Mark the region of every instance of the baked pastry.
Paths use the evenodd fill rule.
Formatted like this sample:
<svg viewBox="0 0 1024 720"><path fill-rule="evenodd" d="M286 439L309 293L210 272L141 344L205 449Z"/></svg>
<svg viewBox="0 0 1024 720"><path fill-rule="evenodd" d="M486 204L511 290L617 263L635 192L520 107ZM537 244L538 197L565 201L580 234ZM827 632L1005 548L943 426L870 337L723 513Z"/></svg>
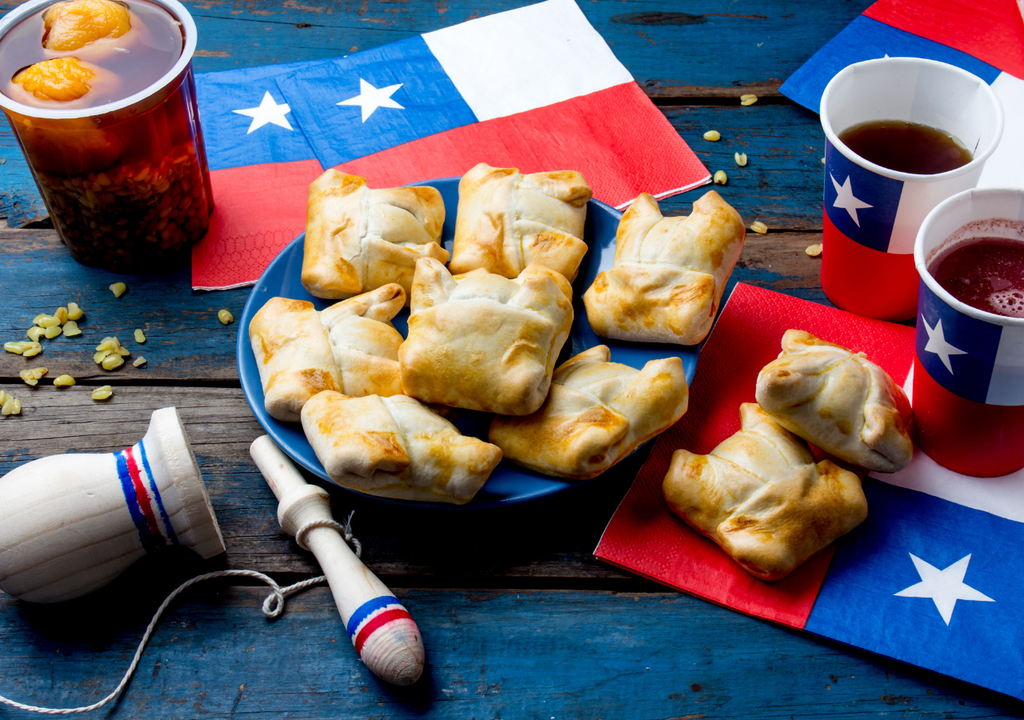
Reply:
<svg viewBox="0 0 1024 720"><path fill-rule="evenodd" d="M335 304L320 312L308 301L276 297L270 299L254 316L249 327L249 334L262 385L266 411L277 420L298 423L301 408L310 397L324 390L333 390L356 396L371 394L392 395L401 392L397 350L404 339L390 322L405 304L405 291L394 283Z"/></svg>
<svg viewBox="0 0 1024 720"><path fill-rule="evenodd" d="M533 263L513 280L480 269L454 278L439 261L423 258L417 263L408 324L408 336L399 350L402 391L426 403L512 415L527 415L538 410L546 397L557 358L567 338L572 322L571 286L561 274Z"/></svg>
<svg viewBox="0 0 1024 720"><path fill-rule="evenodd" d="M711 329L725 285L740 254L746 236L741 216L713 190L694 202L692 214L687 217L663 217L656 201L647 193L641 194L622 217L616 235L616 250L612 268L599 274L583 296L590 324L599 336L623 340L693 345L702 341Z"/></svg>
<svg viewBox="0 0 1024 720"><path fill-rule="evenodd" d="M663 494L670 509L698 532L712 539L744 569L763 580L779 580L840 536L852 530L866 518L868 508L859 477L827 459L815 464L808 445L786 430L754 403L740 405L741 430L723 441L707 455L696 455L682 449L676 451L663 482Z"/></svg>
<svg viewBox="0 0 1024 720"><path fill-rule="evenodd" d="M574 279L587 248L583 236L587 205L593 192L582 175L575 171L542 172L524 175L515 168L493 168L481 162L462 177L459 184L459 199L450 271L457 274L480 268L507 278L516 278L530 263L538 263L558 272L570 280Z"/></svg>
<svg viewBox="0 0 1024 720"><path fill-rule="evenodd" d="M525 417L496 416L490 425L489 440L502 449L505 458L541 473L573 479L587 479L600 474L627 456L641 444L674 424L687 411L688 389L681 359L674 357L649 361L642 370L611 361L608 347L600 344L568 360L555 370L548 396L540 410Z"/></svg>
<svg viewBox="0 0 1024 720"><path fill-rule="evenodd" d="M346 298L396 281L408 294L418 257L430 257L446 263L450 254L439 245L446 209L439 192L432 187L404 187L370 190L364 178L329 169L311 184L309 189L301 282L313 296L331 299Z"/></svg>
<svg viewBox="0 0 1024 720"><path fill-rule="evenodd" d="M855 354L843 347L829 343L801 330L790 329L783 335L781 355L762 369L757 378L756 398L761 407L785 428L836 457L872 471L894 472L906 466L912 458L913 448L907 428L912 412L906 395L887 373L860 353Z"/></svg>
<svg viewBox="0 0 1024 720"><path fill-rule="evenodd" d="M503 454L499 448L476 438L461 435L453 425L412 398L400 395L385 398L374 395L354 399L333 391L324 391L311 398L302 409L301 420L305 436L331 479L339 485L377 496L410 500L463 504L471 500L500 461Z"/></svg>

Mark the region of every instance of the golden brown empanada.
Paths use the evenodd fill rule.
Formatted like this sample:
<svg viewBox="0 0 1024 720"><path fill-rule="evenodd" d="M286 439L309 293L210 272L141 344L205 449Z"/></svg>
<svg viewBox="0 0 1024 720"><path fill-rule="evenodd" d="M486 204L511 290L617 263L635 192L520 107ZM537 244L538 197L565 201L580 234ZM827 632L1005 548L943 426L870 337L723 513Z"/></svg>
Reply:
<svg viewBox="0 0 1024 720"><path fill-rule="evenodd" d="M906 466L912 458L913 449L907 428L911 415L910 404L904 392L887 373L860 353L855 354L845 348L823 341L804 331L791 329L783 335L781 355L762 369L757 380L756 399L764 410L790 431L838 458L873 471L894 472Z"/></svg>
<svg viewBox="0 0 1024 720"><path fill-rule="evenodd" d="M275 419L298 423L301 408L310 397L324 390L333 390L356 396L372 394L391 395L401 393L398 363L398 349L404 339L390 322L405 304L405 291L394 283L332 305L319 313L310 302L279 297L271 298L254 316L248 329L264 393L266 411Z"/></svg>
<svg viewBox="0 0 1024 720"><path fill-rule="evenodd" d="M641 444L674 424L687 411L688 389L681 359L674 357L649 361L642 370L610 361L608 346L600 345L589 349L567 361L555 370L547 399L538 412L524 417L495 416L489 431L489 440L500 448L508 459L542 473L575 479L591 478L603 472L624 458Z"/></svg>
<svg viewBox="0 0 1024 720"><path fill-rule="evenodd" d="M422 258L418 263L412 291L408 336L399 351L402 391L427 403L512 415L526 415L538 410L546 397L557 357L567 338L572 322L571 286L561 274L532 263L514 280L478 269L455 279L439 261Z"/></svg>
<svg viewBox="0 0 1024 720"><path fill-rule="evenodd" d="M779 580L819 551L866 519L868 506L858 476L826 459L816 464L807 445L782 427L753 402L740 405L741 430L723 441L707 455L696 455L682 449L676 451L663 482L663 494L670 509L698 532L710 537L744 569L764 580Z"/></svg>
<svg viewBox="0 0 1024 720"><path fill-rule="evenodd" d="M583 176L575 171L542 172L524 175L515 168L493 168L481 162L462 177L459 184L459 199L450 271L458 274L481 268L507 278L516 278L530 263L538 263L558 272L570 280L574 279L587 248L583 238L587 204L593 193Z"/></svg>
<svg viewBox="0 0 1024 720"><path fill-rule="evenodd" d="M428 256L445 263L450 255L439 243L446 210L439 192L432 187L404 187L370 190L364 178L330 169L311 184L309 190L301 283L313 296L324 298L344 298L394 282L409 293L417 259Z"/></svg>
<svg viewBox="0 0 1024 720"><path fill-rule="evenodd" d="M687 217L663 217L656 201L647 193L641 194L622 217L616 235L616 250L612 268L599 274L583 296L590 325L599 336L630 341L659 342L689 345L700 343L711 329L725 285L740 254L746 236L741 216L713 190L694 202L692 214Z"/></svg>
<svg viewBox="0 0 1024 720"><path fill-rule="evenodd" d="M302 427L308 441L331 479L340 485L372 495L410 500L463 504L471 500L500 461L503 454L498 447L475 438L461 435L453 425L412 398L400 395L385 398L374 395L354 399L333 391L323 391L309 400L301 411Z"/></svg>

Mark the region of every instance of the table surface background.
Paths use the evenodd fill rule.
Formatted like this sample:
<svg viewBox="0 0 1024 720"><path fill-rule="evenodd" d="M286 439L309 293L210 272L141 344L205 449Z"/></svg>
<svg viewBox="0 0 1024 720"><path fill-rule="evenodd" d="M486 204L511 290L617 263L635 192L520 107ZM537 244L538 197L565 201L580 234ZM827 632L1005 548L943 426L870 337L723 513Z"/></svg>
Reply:
<svg viewBox="0 0 1024 720"><path fill-rule="evenodd" d="M592 555L605 524L633 478L628 467L560 495L515 507L479 511L410 509L331 488L336 515L355 510L353 522L367 564L403 601L421 628L428 654L424 678L410 689L384 685L357 660L326 587L293 596L283 617L267 622L259 608L268 591L263 586L218 580L191 590L173 604L122 699L98 713L118 718L283 717L515 718L944 717L1024 716L1024 704L959 682L731 612L611 567ZM206 562L185 551L168 551L146 558L105 588L83 599L51 606L20 603L0 594L0 694L27 703L67 708L97 701L116 685L153 611L168 592L192 575L218 569L259 569L285 584L318 572L314 562L276 525L276 501L248 457L248 445L261 432L239 387L234 351L238 325L221 326L215 313L225 307L239 318L248 290L193 293L187 267L167 274L122 276L75 264L44 220L46 214L8 127L0 131L0 238L0 339L19 340L35 315L74 300L85 309L82 337L51 340L36 359L0 354L0 387L23 400L22 416L0 420L0 475L34 458L66 452L114 452L138 441L154 409L174 404L183 418L226 540L228 553ZM742 281L824 303L817 261L802 251L821 239L821 160L824 140L817 117L778 94L780 83L868 5L864 0L659 1L579 0L584 12L639 83L711 171L726 169L730 183L718 189L749 223L759 219L771 229L767 235L750 234L731 282ZM500 0L485 5L457 0L353 0L310 5L291 0L185 2L200 28L196 72L339 56L528 3ZM105 335L131 338L134 327L145 330L147 366L105 373L91 361L92 347ZM23 385L17 371L41 365L73 375L80 383L71 389ZM704 188L663 201L665 214L685 214ZM90 401L91 388L111 383L116 395L104 405ZM107 286L122 279L129 292L115 300ZM710 144L701 135L714 127L724 139ZM758 94L758 104L740 107L743 93ZM748 167L735 166L733 152L747 153ZM0 718L22 712L0 709Z"/></svg>

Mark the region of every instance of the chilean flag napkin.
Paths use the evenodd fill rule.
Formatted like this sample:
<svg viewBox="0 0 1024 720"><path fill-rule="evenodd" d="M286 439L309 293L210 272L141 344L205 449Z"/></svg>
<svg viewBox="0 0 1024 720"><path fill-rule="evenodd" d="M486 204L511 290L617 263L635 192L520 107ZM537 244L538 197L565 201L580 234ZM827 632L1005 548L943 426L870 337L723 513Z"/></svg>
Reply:
<svg viewBox="0 0 1024 720"><path fill-rule="evenodd" d="M918 57L942 61L969 71L988 82L1003 104L1005 115L1005 127L1002 142L987 162L978 187L1024 187L1024 125L1024 22L1015 0L878 0L813 56L780 87L782 93L814 112L819 112L821 96L826 85L839 70L855 62L882 57Z"/></svg>
<svg viewBox="0 0 1024 720"><path fill-rule="evenodd" d="M572 0L548 0L340 58L312 63L216 73L197 78L201 114L210 158L216 208L212 229L193 253L193 287L211 289L252 284L278 251L305 228L305 187L328 166L365 177L372 187L390 187L434 178L460 176L479 162L531 172L565 169L579 170L593 187L596 199L622 208L643 191L662 198L710 182L710 174L648 98Z"/></svg>
<svg viewBox="0 0 1024 720"><path fill-rule="evenodd" d="M915 330L910 327L874 320L740 283L731 295L702 351L691 389L690 409L678 424L660 436L638 477L609 522L595 553L601 559L741 612L827 637L1024 699L1024 601L1017 588L1024 565L1024 471L1000 478L970 478L946 471L917 450L909 467L898 473L865 478L864 487L870 509L866 522L777 583L762 582L742 570L715 543L697 534L667 509L660 487L675 449L706 453L739 428L739 404L753 401L758 371L781 352L781 337L788 328L801 328L824 339L864 353L901 384L905 382L915 354Z"/></svg>

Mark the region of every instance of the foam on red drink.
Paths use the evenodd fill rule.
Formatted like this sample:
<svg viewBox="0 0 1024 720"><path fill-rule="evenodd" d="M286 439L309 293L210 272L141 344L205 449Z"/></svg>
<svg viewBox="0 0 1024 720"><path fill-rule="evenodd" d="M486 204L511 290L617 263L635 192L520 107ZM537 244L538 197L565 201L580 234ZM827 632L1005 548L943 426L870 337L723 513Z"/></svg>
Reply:
<svg viewBox="0 0 1024 720"><path fill-rule="evenodd" d="M213 203L191 68L191 56L195 46L195 25L177 0L129 0L132 30L116 38L105 38L73 50L57 51L42 47L43 13L54 3L33 1L15 10L0 22L0 101L23 150L58 233L77 261L116 270L135 269L163 271L173 266L207 230ZM66 102L41 99L10 80L16 72L38 61L58 57L76 57L96 74L91 89L83 97Z"/></svg>
<svg viewBox="0 0 1024 720"><path fill-rule="evenodd" d="M982 237L956 245L931 263L929 270L938 283L958 300L980 310L1008 317L1024 318L1024 242L995 237Z"/></svg>

